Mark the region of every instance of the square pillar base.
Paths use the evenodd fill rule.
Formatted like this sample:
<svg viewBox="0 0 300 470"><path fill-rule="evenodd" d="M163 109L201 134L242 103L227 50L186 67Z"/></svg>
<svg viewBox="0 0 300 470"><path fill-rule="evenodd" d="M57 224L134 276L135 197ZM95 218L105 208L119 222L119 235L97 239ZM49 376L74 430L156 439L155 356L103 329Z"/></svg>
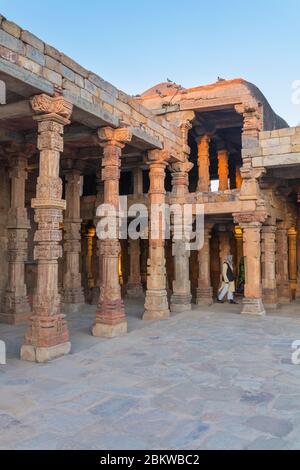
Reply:
<svg viewBox="0 0 300 470"><path fill-rule="evenodd" d="M129 298L142 298L144 297L144 293L143 288L141 284L128 284L126 290L126 296Z"/></svg>
<svg viewBox="0 0 300 470"><path fill-rule="evenodd" d="M168 319L170 316L170 312L168 304L167 293L165 289L163 290L157 290L159 291L151 290L147 290L146 294L145 307L143 318L144 321L157 320Z"/></svg>
<svg viewBox="0 0 300 470"><path fill-rule="evenodd" d="M244 298L243 301L243 307L241 313L242 314L248 315L265 316L266 314L265 309L263 303L261 299L249 298Z"/></svg>
<svg viewBox="0 0 300 470"><path fill-rule="evenodd" d="M92 335L95 337L109 338L110 339L125 335L128 331L128 324L126 320L125 321L113 325L101 323L96 323L93 327L92 331Z"/></svg>
<svg viewBox="0 0 300 470"><path fill-rule="evenodd" d="M75 304L67 303L63 303L62 306L63 312L66 314L70 314L77 313L83 309L85 305L85 303L73 303Z"/></svg>
<svg viewBox="0 0 300 470"><path fill-rule="evenodd" d="M277 309L278 307L278 301L277 290L276 288L272 289L268 289L267 288L263 289L263 303L266 309Z"/></svg>
<svg viewBox="0 0 300 470"><path fill-rule="evenodd" d="M42 363L46 363L52 360L65 355L69 354L71 350L71 342L67 342L51 347L42 348L40 347L36 347L29 345L23 345L21 349L21 360L32 362Z"/></svg>
<svg viewBox="0 0 300 470"><path fill-rule="evenodd" d="M209 306L213 305L213 291L212 287L207 287L209 288L199 288L197 289L196 298L196 304L200 306Z"/></svg>
<svg viewBox="0 0 300 470"><path fill-rule="evenodd" d="M184 312L191 311L191 295L187 294L173 294L171 298L170 309L171 312L178 313Z"/></svg>
<svg viewBox="0 0 300 470"><path fill-rule="evenodd" d="M22 324L28 322L32 314L30 311L29 312L23 313L0 313L0 323L2 324L13 325L17 325Z"/></svg>

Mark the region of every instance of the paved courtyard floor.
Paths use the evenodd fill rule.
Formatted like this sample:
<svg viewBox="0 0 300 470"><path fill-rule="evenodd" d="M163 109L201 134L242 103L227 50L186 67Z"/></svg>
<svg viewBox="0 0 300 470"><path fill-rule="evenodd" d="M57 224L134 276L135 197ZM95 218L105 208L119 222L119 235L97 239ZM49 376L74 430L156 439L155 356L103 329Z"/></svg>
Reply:
<svg viewBox="0 0 300 470"><path fill-rule="evenodd" d="M11 327L0 325L0 339L7 341L8 357L6 366L0 366L0 449L290 449L300 449L300 366L291 364L292 342L300 339L300 304L294 304L264 318L240 316L238 306L220 305L175 316L167 321L146 323L141 321L142 304L128 302L129 332L127 336L113 340L94 339L89 333L96 308L88 306L82 312L68 316L72 343L72 354L44 365L19 362L18 353L25 327Z"/></svg>

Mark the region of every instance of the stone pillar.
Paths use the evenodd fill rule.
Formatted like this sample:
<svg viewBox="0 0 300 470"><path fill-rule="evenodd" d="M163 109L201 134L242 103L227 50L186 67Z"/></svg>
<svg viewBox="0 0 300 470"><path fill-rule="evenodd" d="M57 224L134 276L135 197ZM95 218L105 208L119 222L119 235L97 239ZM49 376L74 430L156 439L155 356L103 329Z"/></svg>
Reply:
<svg viewBox="0 0 300 470"><path fill-rule="evenodd" d="M230 235L228 231L227 230L226 226L221 226L223 227L219 227L219 232L218 236L219 240L219 252L220 268L221 278L222 276L222 269L223 263L226 258L230 253L231 255L230 242Z"/></svg>
<svg viewBox="0 0 300 470"><path fill-rule="evenodd" d="M93 335L97 337L103 337L112 338L127 333L127 323L123 301L121 295L121 289L119 277L119 257L121 250L118 233L116 233L115 238L102 240L100 244L101 271L102 277L100 287L100 293L95 324L93 328ZM112 128L103 128L98 131L100 144L103 148L102 171L102 179L104 182L104 203L113 206L118 212L119 206L119 186L121 159L121 154L125 144L131 141L132 136L129 130L125 128L114 129Z"/></svg>
<svg viewBox="0 0 300 470"><path fill-rule="evenodd" d="M236 255L237 261L237 273L239 270L240 261L243 256L243 232L241 227L237 225L234 230L234 234L236 242L236 251L237 257Z"/></svg>
<svg viewBox="0 0 300 470"><path fill-rule="evenodd" d="M133 169L133 181L134 191L134 195L143 195L143 172L142 168L138 167L137 167Z"/></svg>
<svg viewBox="0 0 300 470"><path fill-rule="evenodd" d="M96 230L95 227L91 226L89 227L88 227L86 232L87 246L86 268L87 272L88 287L89 289L93 289L95 287L95 283L93 271L93 247L94 239L96 234ZM100 241L97 242L100 243Z"/></svg>
<svg viewBox="0 0 300 470"><path fill-rule="evenodd" d="M25 282L25 262L28 257L28 248L27 237L30 224L25 206L25 184L27 177L27 164L29 155L33 152L32 146L24 146L21 153L12 158L10 171L11 189L11 202L8 217L8 223L7 227L8 233L8 285L4 297L3 308L3 312L0 316L0 322L13 325L21 323L29 319L30 313L30 308L27 297L27 290Z"/></svg>
<svg viewBox="0 0 300 470"><path fill-rule="evenodd" d="M141 255L140 246L140 239L134 240L129 238L129 244L130 266L130 273L128 283L126 290L127 292L127 296L131 298L139 298L143 296L143 290L141 282L141 276L140 253Z"/></svg>
<svg viewBox="0 0 300 470"><path fill-rule="evenodd" d="M199 269L197 296L196 301L197 305L204 305L209 306L213 304L213 289L211 283L210 255L210 244L212 225L208 224L205 224L204 231L204 242L203 246L198 255Z"/></svg>
<svg viewBox="0 0 300 470"><path fill-rule="evenodd" d="M291 227L288 232L289 252L289 272L290 286L293 294L294 296L297 288L297 232L295 227Z"/></svg>
<svg viewBox="0 0 300 470"><path fill-rule="evenodd" d="M242 181L243 183L240 167L236 166L236 189L239 189L240 190L242 186Z"/></svg>
<svg viewBox="0 0 300 470"><path fill-rule="evenodd" d="M35 243L34 256L38 263L37 284L33 302L33 314L25 338L25 342L21 350L21 359L31 361L46 362L52 359L69 353L71 347L65 316L61 314L61 300L58 291L58 260L62 255L62 248L60 244L62 237L61 226L63 219L63 210L67 207L62 197L62 182L59 177L60 161L60 154L63 150L63 136L64 126L70 123L69 119L72 112L72 105L65 101L63 97L57 96L53 98L46 95L38 95L31 100L31 105L36 114L34 118L38 124L38 148L40 152L39 171L36 198L32 200L32 207L35 211L35 220L38 226L34 239Z"/></svg>
<svg viewBox="0 0 300 470"><path fill-rule="evenodd" d="M171 297L171 312L182 312L191 310L191 286L189 268L190 249L187 245L188 240L185 237L186 235L182 225L177 225L177 217L174 217L173 230L173 238L172 251L174 262L174 270L173 293ZM184 204L186 201L186 196L188 193L188 173L193 168L193 164L187 161L183 162L176 162L171 165L172 175L172 197L177 204Z"/></svg>
<svg viewBox="0 0 300 470"><path fill-rule="evenodd" d="M65 189L66 205L66 209L64 223L65 236L64 237L64 249L66 254L65 265L65 270L63 280L64 295L63 299L68 311L78 311L84 303L83 289L81 283L80 263L81 241L81 228L80 207L81 185L81 176L79 170L74 169L66 173L66 185Z"/></svg>
<svg viewBox="0 0 300 470"><path fill-rule="evenodd" d="M286 227L280 224L277 228L277 234L276 238L277 246L277 282L278 296L278 300L280 304L287 304L291 303L292 295L289 278L288 259L289 261L288 242L288 231Z"/></svg>
<svg viewBox="0 0 300 470"><path fill-rule="evenodd" d="M147 276L147 287L145 303L145 309L143 317L144 320L164 319L169 317L170 313L168 303L166 285L166 267L164 234L160 230L159 236L153 237L153 231L156 220L152 221L150 222L149 245L149 254ZM148 153L148 164L150 168L150 183L149 198L151 217L153 217L153 205L165 204L165 171L170 155L168 151L164 150L153 150Z"/></svg>
<svg viewBox="0 0 300 470"><path fill-rule="evenodd" d="M278 301L276 281L276 227L264 225L262 228L262 277L263 299L264 305L268 308L276 309L278 306Z"/></svg>
<svg viewBox="0 0 300 470"><path fill-rule="evenodd" d="M218 154L217 156L218 160L218 164L219 186L219 191L224 191L229 189L229 169L228 158L228 154L227 150L218 150Z"/></svg>
<svg viewBox="0 0 300 470"><path fill-rule="evenodd" d="M204 135L199 138L198 149L198 181L197 192L210 192L210 163L209 154L210 138L208 135Z"/></svg>
<svg viewBox="0 0 300 470"><path fill-rule="evenodd" d="M244 314L260 315L261 316L265 315L265 311L262 299L261 267L261 223L254 221L252 222L240 224L243 231L244 252L245 262L245 296L243 300L243 308L241 313Z"/></svg>

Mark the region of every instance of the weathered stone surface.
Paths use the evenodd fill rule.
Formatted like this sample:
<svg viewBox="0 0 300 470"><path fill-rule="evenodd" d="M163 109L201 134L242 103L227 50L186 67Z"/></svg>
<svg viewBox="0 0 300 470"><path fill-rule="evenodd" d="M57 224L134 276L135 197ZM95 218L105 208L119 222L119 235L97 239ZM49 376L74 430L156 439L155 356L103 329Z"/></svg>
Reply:
<svg viewBox="0 0 300 470"><path fill-rule="evenodd" d="M21 34L21 38L25 43L30 45L39 50L43 53L45 48L44 42L28 31L23 30Z"/></svg>

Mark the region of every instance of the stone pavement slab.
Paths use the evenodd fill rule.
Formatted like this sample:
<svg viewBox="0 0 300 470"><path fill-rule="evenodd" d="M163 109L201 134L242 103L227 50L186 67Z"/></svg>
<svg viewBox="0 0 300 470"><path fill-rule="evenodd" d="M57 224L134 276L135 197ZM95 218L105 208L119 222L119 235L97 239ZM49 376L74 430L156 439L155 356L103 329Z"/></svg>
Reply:
<svg viewBox="0 0 300 470"><path fill-rule="evenodd" d="M8 358L6 366L0 366L0 429L0 448L9 449L232 449L300 449L300 366L291 364L292 342L300 338L300 321L299 304L284 307L277 313L270 313L264 318L240 316L239 306L215 305L209 308L194 308L191 312L178 314L165 321L148 323L141 320L143 304L130 301L126 305L129 323L129 335L109 341L93 337L89 334L96 308L87 305L81 312L67 316L71 333L72 351L70 355L44 365L25 363L19 360L18 353L24 331L24 326L9 327L0 324L0 338L7 342Z"/></svg>

